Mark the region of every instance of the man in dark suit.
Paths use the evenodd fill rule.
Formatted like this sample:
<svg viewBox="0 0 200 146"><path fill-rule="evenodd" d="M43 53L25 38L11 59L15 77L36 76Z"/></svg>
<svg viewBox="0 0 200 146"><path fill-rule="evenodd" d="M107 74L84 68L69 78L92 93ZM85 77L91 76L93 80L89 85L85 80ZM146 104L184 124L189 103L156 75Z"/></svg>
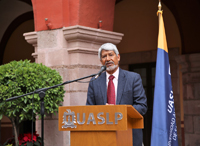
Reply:
<svg viewBox="0 0 200 146"><path fill-rule="evenodd" d="M120 104L124 104L131 105L142 115L146 114L147 108L147 101L144 89L143 88L142 81L140 75L136 73L123 70L118 66L120 60L120 56L118 51L115 45L110 43L107 43L102 45L99 49L98 55L102 64L102 65L106 65L106 72L102 73L96 80L90 82L89 84L86 104L89 105L99 105ZM142 146L143 136L142 129L133 129L133 146ZM113 75L112 79L108 78ZM112 83L110 83L110 80L112 80Z"/></svg>

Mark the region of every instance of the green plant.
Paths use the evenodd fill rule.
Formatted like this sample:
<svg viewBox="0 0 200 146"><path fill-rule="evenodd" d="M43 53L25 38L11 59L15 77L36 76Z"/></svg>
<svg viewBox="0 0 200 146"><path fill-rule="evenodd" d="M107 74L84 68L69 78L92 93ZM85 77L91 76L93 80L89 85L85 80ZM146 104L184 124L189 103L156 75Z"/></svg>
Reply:
<svg viewBox="0 0 200 146"><path fill-rule="evenodd" d="M27 60L23 61L14 61L4 65L0 66L0 120L3 115L7 116L12 122L14 129L15 136L15 140L17 141L19 125L20 122L26 120L32 120L32 110L35 116L41 117L40 112L40 98L38 94L34 94L34 103L32 104L33 95L29 95L7 102L5 100L12 97L22 95L31 92L35 91L36 89L43 88L51 86L62 83L62 79L58 72L49 68L44 65L35 63L31 63ZM59 86L59 87L47 90L46 95L44 99L45 113L54 113L58 111L58 107L63 100L65 90L64 92L63 86Z"/></svg>

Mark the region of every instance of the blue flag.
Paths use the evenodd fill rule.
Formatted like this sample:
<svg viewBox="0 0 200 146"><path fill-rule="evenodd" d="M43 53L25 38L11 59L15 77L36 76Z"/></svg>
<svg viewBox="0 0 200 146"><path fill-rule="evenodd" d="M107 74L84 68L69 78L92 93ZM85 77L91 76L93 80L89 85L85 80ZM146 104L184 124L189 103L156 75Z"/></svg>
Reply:
<svg viewBox="0 0 200 146"><path fill-rule="evenodd" d="M159 26L158 43L157 56L156 67L155 88L154 93L153 118L152 123L151 142L151 146L178 146L178 139L177 132L176 119L173 94L171 79L170 65L169 62L168 51L165 32L164 24L162 15L162 11L158 11L159 19Z"/></svg>

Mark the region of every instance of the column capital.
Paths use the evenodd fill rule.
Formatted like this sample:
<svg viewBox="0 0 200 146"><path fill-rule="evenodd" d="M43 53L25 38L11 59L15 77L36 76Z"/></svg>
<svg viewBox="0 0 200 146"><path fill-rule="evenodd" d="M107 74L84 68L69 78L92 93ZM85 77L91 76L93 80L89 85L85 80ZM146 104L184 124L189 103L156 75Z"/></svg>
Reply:
<svg viewBox="0 0 200 146"><path fill-rule="evenodd" d="M37 62L38 53L37 50L37 45L38 47L37 43L38 37L37 39L38 35L37 37L37 32L33 31L35 32L31 32L25 33L22 35L24 36L26 41L34 47L35 52L33 54L32 52L32 56L35 58L35 62Z"/></svg>
<svg viewBox="0 0 200 146"><path fill-rule="evenodd" d="M108 42L115 44L117 44L122 40L123 34L104 30L100 29L93 28L77 25L76 26L66 27L63 28L63 31L64 37L68 43L68 52L71 53L75 52L77 53L81 53L83 52L91 54L96 54L98 53L98 49L101 44Z"/></svg>
<svg viewBox="0 0 200 146"><path fill-rule="evenodd" d="M28 43L33 45L34 47L37 46L37 32L33 31L33 32L24 33L23 35L25 38L25 39Z"/></svg>

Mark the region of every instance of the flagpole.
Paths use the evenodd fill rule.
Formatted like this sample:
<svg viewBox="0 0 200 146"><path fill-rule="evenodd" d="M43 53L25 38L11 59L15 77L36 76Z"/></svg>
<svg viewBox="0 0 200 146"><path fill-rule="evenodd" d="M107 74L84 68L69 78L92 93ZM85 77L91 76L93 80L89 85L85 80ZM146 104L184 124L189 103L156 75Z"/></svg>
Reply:
<svg viewBox="0 0 200 146"><path fill-rule="evenodd" d="M162 0L159 0L158 9L157 16L158 14L158 22L160 22L160 15L159 11L163 11L160 9L162 8L161 1Z"/></svg>
<svg viewBox="0 0 200 146"><path fill-rule="evenodd" d="M178 146L178 138L177 134L176 117L174 103L174 98L171 79L170 63L169 62L168 50L166 37L164 23L162 15L161 2L161 0L159 0L157 15L159 18L158 44L157 53L156 65L155 82L154 96L153 107L152 126L151 137L151 146Z"/></svg>

